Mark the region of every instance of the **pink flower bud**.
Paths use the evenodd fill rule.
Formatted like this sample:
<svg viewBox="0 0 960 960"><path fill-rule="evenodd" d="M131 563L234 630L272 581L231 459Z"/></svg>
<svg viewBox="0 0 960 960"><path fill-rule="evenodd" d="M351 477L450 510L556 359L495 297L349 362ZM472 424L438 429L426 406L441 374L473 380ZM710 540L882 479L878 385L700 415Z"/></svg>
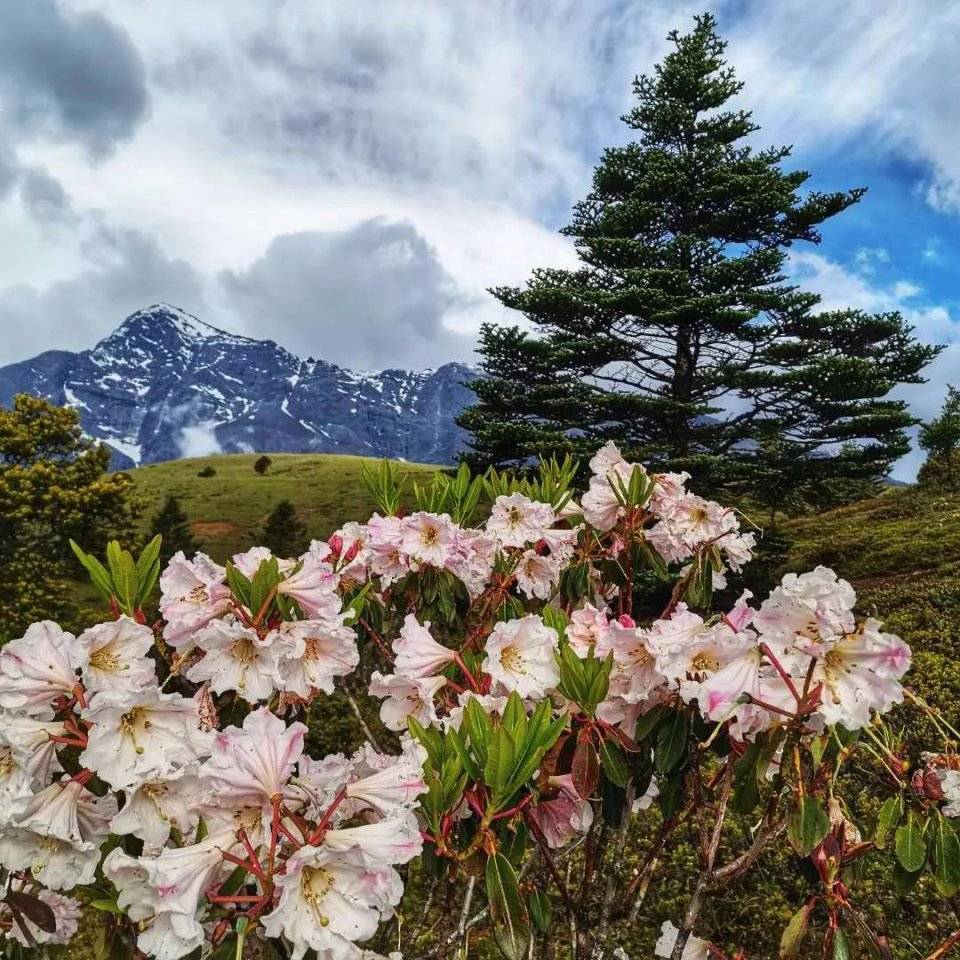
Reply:
<svg viewBox="0 0 960 960"><path fill-rule="evenodd" d="M343 549L343 540L341 536L337 534L333 534L328 541L328 544L332 557L335 559L339 558Z"/></svg>

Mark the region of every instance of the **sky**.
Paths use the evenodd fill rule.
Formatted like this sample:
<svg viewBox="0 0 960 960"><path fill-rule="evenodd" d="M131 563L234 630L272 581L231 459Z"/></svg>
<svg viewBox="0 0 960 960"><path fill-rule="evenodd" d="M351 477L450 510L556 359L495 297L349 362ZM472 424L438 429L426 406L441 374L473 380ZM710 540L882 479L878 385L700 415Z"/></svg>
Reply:
<svg viewBox="0 0 960 960"><path fill-rule="evenodd" d="M559 235L604 146L625 142L629 133L618 118L631 104L630 82L667 52L667 31L690 28L695 12L714 11L744 89L738 100L761 127L756 144L793 144L790 166L811 170L813 189L870 188L861 203L824 226L822 245L795 249L789 269L806 288L822 293L824 306L902 311L923 341L948 345L927 372L929 383L899 389L920 418L935 414L949 381L960 383L960 119L960 3L955 0L589 0L352 0L348 3L277 0L33 0L0 5L0 365L47 350L88 348L134 311L162 299L232 332L274 340L295 352L362 369L433 366L450 359L470 359L481 321L515 321L486 290L492 286L522 284L533 267L574 265L571 243ZM913 453L894 474L912 477L920 455Z"/></svg>

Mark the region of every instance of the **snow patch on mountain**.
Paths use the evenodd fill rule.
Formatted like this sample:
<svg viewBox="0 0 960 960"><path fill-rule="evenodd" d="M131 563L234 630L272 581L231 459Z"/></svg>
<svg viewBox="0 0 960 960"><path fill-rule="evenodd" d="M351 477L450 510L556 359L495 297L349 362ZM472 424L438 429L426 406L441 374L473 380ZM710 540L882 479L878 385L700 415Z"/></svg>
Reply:
<svg viewBox="0 0 960 960"><path fill-rule="evenodd" d="M274 342L243 337L214 327L171 305L161 303L136 312L90 350L80 352L52 351L0 369L0 404L9 405L15 393L28 392L77 409L85 432L111 446L116 468L218 452L337 452L391 457L424 462L452 463L467 437L453 420L475 397L465 384L478 375L470 366L453 363L429 370L351 371L323 360L299 358Z"/></svg>

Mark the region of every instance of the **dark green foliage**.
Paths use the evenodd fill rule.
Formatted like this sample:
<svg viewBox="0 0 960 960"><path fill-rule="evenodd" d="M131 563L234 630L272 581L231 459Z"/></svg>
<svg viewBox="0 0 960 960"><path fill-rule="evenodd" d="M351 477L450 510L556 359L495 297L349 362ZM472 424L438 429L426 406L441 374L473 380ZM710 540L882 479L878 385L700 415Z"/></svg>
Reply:
<svg viewBox="0 0 960 960"><path fill-rule="evenodd" d="M282 500L274 508L266 519L260 542L279 557L293 558L304 552L309 544L305 525L298 517L296 509L289 500Z"/></svg>
<svg viewBox="0 0 960 960"><path fill-rule="evenodd" d="M197 476L201 478L211 478L217 474L217 470L212 465L208 465L198 472Z"/></svg>
<svg viewBox="0 0 960 960"><path fill-rule="evenodd" d="M150 537L159 535L163 538L160 555L162 566L166 565L174 554L181 550L187 557L193 556L199 548L190 531L189 519L175 496L169 495L161 508L154 516L150 525Z"/></svg>
<svg viewBox="0 0 960 960"><path fill-rule="evenodd" d="M859 200L864 191L800 194L810 175L782 168L789 148L752 149L745 141L758 129L747 112L723 108L742 88L725 60L713 17L703 15L689 35L670 34L673 49L652 75L635 80L636 105L623 118L637 139L605 151L595 171L592 192L576 206L566 234L573 237L582 263L578 270L537 269L525 288L497 287L498 300L528 317L536 332L487 324L480 337L485 377L473 385L479 400L458 421L474 435L467 459L475 465L526 465L536 456L567 451L583 456L613 438L630 457L655 466L690 469L699 484L734 483L781 507L790 498L816 502L835 479L873 480L909 448L904 429L913 422L902 401L883 399L897 383L914 382L937 350L917 344L899 314L870 315L853 309L818 313L819 297L790 284L785 269L787 250L799 241L819 242L819 225Z"/></svg>
<svg viewBox="0 0 960 960"><path fill-rule="evenodd" d="M928 456L919 473L918 480L921 486L933 489L960 490L960 390L950 385L941 412L937 417L921 426L918 438L919 445Z"/></svg>
<svg viewBox="0 0 960 960"><path fill-rule="evenodd" d="M254 462L253 469L258 475L262 475L266 473L272 464L272 461L270 457L266 455L262 455Z"/></svg>
<svg viewBox="0 0 960 960"><path fill-rule="evenodd" d="M116 538L128 544L141 508L128 473L108 473L109 449L84 438L75 410L55 406L40 398L18 394L11 409L0 409L0 574L0 641L20 634L31 621L55 618L69 628L79 613L76 602L64 585L64 580L79 569L68 545L71 538L88 545L94 553L102 553L107 541Z"/></svg>

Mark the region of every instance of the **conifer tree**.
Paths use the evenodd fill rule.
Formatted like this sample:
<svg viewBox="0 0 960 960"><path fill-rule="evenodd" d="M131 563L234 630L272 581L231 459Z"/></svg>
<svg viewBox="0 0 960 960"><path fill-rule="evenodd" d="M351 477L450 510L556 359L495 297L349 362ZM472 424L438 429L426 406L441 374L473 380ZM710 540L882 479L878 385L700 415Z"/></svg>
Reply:
<svg viewBox="0 0 960 960"><path fill-rule="evenodd" d="M169 495L161 508L152 519L150 529L150 537L161 535L162 539L161 552L161 563L165 566L176 552L181 551L190 558L199 550L199 546L191 534L188 517L183 510L177 497Z"/></svg>
<svg viewBox="0 0 960 960"><path fill-rule="evenodd" d="M267 517L260 540L276 555L283 558L293 558L303 553L309 544L305 525L299 518L295 508L289 500L283 500L278 503Z"/></svg>
<svg viewBox="0 0 960 960"><path fill-rule="evenodd" d="M770 437L775 437L776 461L790 464L790 475L810 489L834 479L875 479L910 448L904 429L913 422L903 402L887 398L897 383L915 383L938 349L918 344L899 313L869 314L855 309L818 312L820 297L797 288L787 277L787 250L799 242L819 243L818 226L860 200L863 189L832 193L802 191L810 174L782 168L790 153L788 147L756 149L747 142L758 129L747 112L726 105L743 87L723 58L725 46L710 15L703 15L688 35L670 34L672 49L655 71L634 81L635 105L623 118L636 139L603 152L589 195L575 206L571 225L562 232L573 238L582 264L576 269L536 269L525 288L501 287L492 291L504 305L525 314L533 330L485 324L480 337L483 377L473 384L478 400L458 421L472 434L472 448L464 457L474 466L523 466L540 455L567 452L584 456L612 438L632 457L662 469L690 469L701 484L732 483L755 490L770 473Z"/></svg>
<svg viewBox="0 0 960 960"><path fill-rule="evenodd" d="M919 446L927 453L927 459L920 469L918 480L922 486L935 487L952 490L960 488L960 389L949 384L944 404L938 416L922 425L919 432Z"/></svg>

